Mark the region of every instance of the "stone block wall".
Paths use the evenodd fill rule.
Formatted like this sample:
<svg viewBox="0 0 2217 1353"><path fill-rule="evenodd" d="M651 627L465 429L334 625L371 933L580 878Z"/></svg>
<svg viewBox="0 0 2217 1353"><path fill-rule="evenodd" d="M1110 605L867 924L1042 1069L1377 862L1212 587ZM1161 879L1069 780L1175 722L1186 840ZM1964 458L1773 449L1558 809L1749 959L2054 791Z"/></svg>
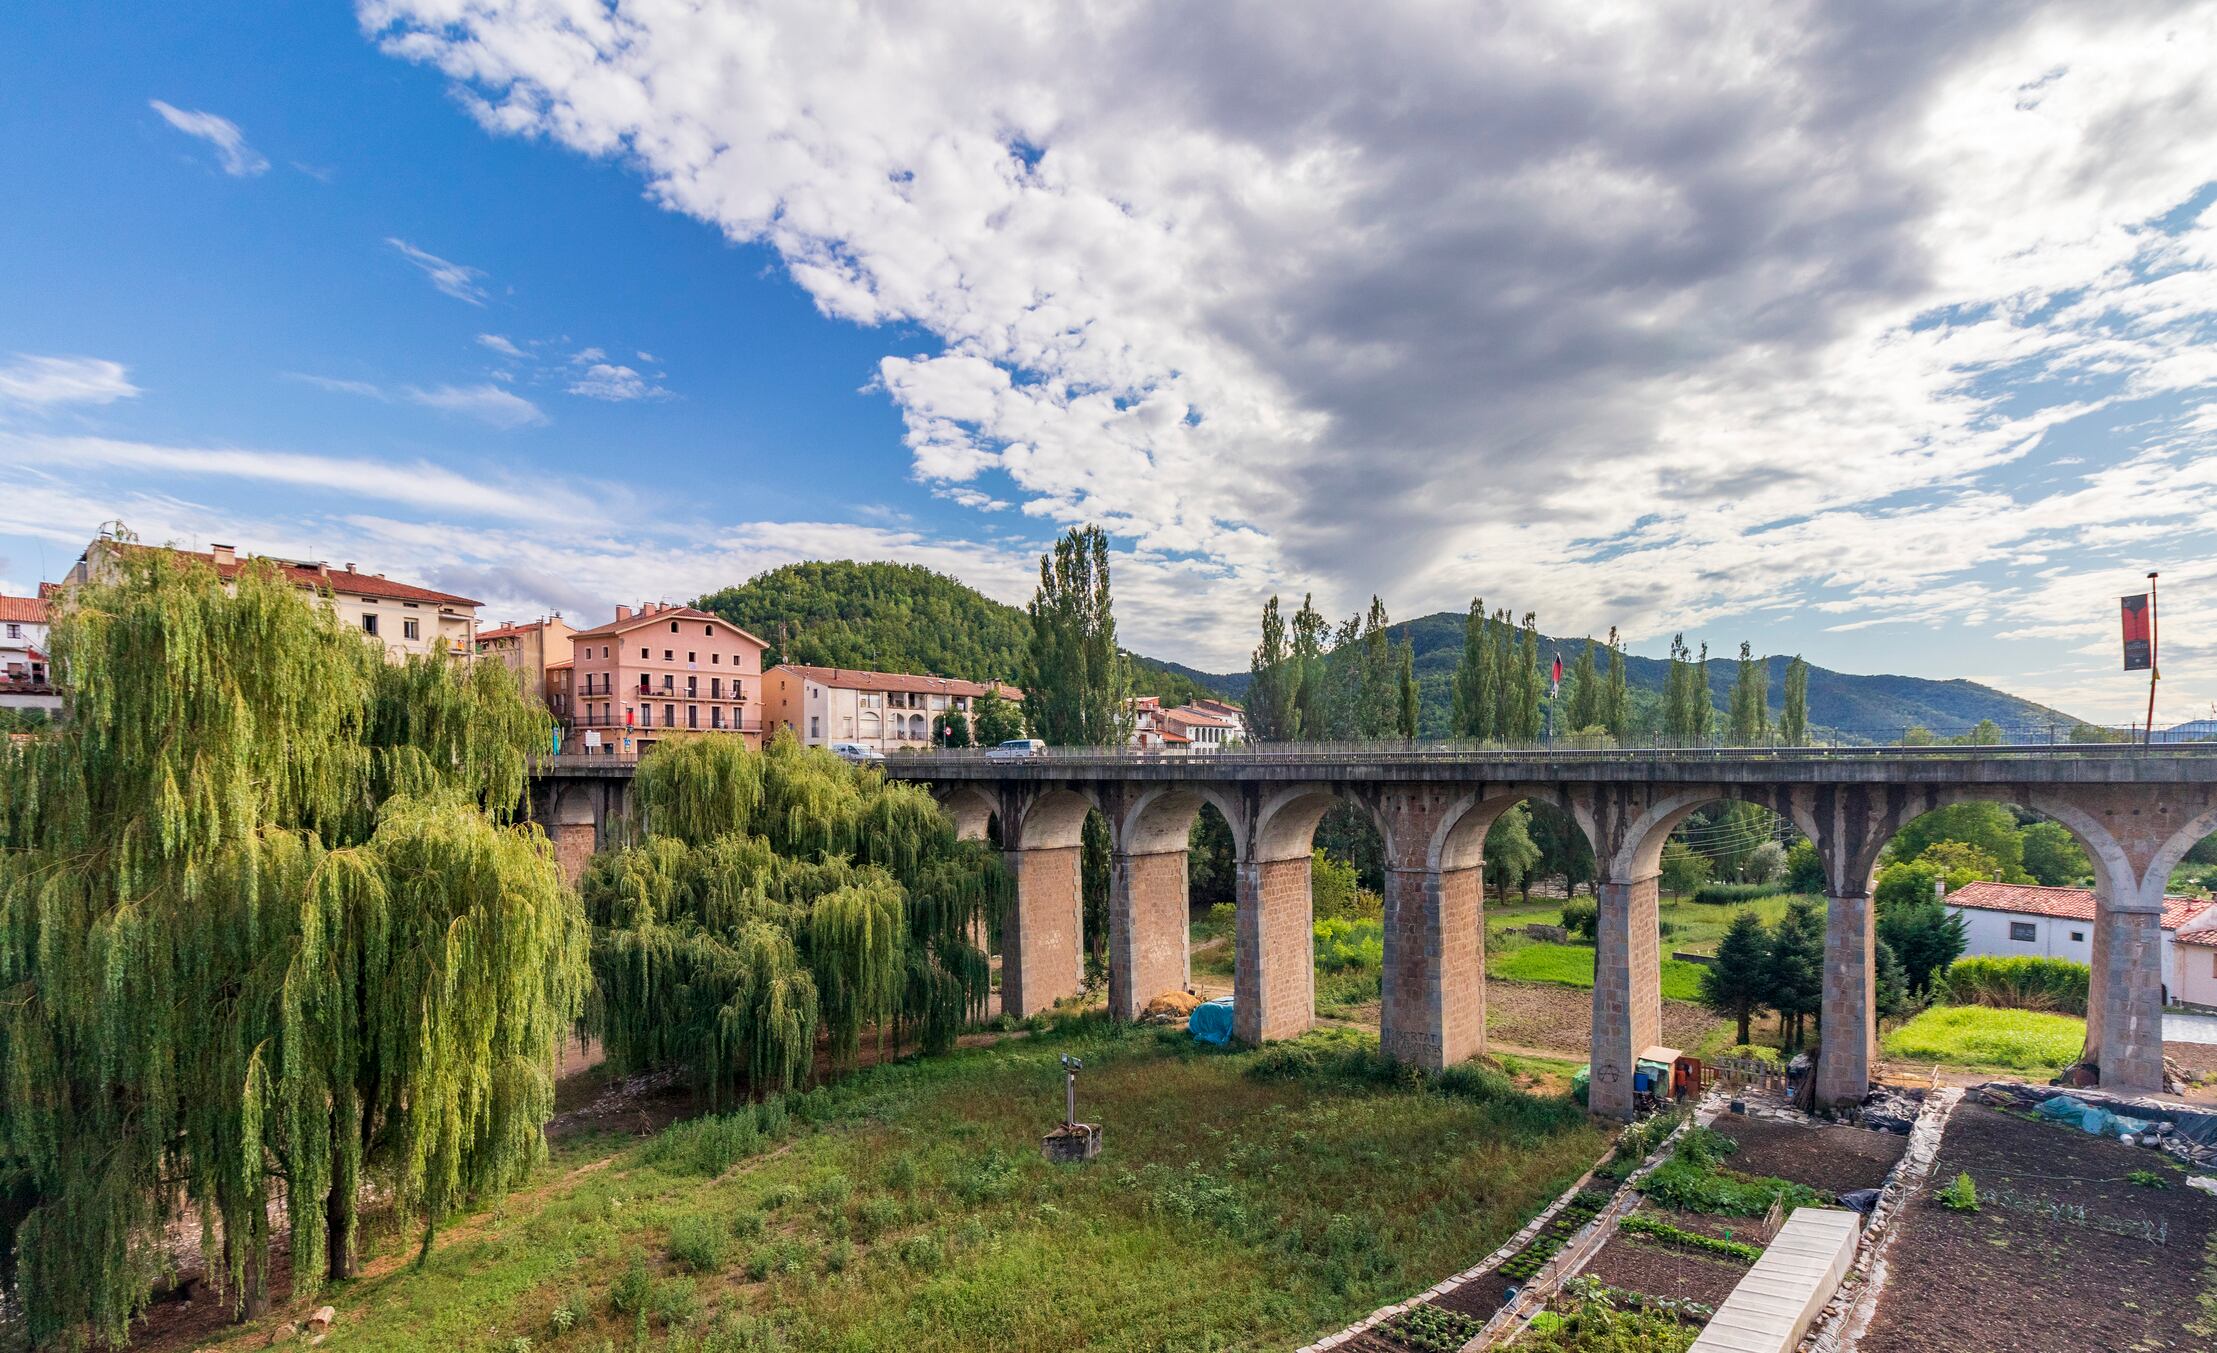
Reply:
<svg viewBox="0 0 2217 1353"><path fill-rule="evenodd" d="M1082 991L1083 961L1081 947L1082 907L1079 846L1010 851L1005 857L1015 873L1016 902L1003 927L1002 1012L1022 1018L1045 1010L1058 1001Z"/></svg>
<svg viewBox="0 0 2217 1353"><path fill-rule="evenodd" d="M1628 1118L1632 1112L1634 1067L1639 1052L1658 1041L1660 1026L1660 963L1658 921L1658 877L1631 882L1597 884L1597 934L1596 979L1593 991L1592 1068L1588 1107L1596 1113Z"/></svg>
<svg viewBox="0 0 2217 1353"><path fill-rule="evenodd" d="M1875 908L1868 894L1828 897L1816 1099L1820 1106L1837 1107L1861 1102L1868 1092L1875 1056Z"/></svg>
<svg viewBox="0 0 2217 1353"><path fill-rule="evenodd" d="M1242 863L1238 875L1234 1024L1236 1037L1251 1043L1296 1037L1312 1027L1314 1006L1314 948L1309 858Z"/></svg>
<svg viewBox="0 0 2217 1353"><path fill-rule="evenodd" d="M2099 1067L2099 1085L2108 1090L2160 1091L2163 1075L2161 948L2160 913L2096 908L2095 964L2090 1001L2101 1006L2100 1017L2089 1026L2090 1051Z"/></svg>
<svg viewBox="0 0 2217 1353"><path fill-rule="evenodd" d="M1425 869L1395 869L1387 871L1381 1046L1387 1056L1434 1071L1482 1053L1484 1046L1484 958L1480 868L1468 868L1440 873Z"/></svg>
<svg viewBox="0 0 2217 1353"><path fill-rule="evenodd" d="M1138 855L1117 855L1113 861L1109 925L1110 1009L1114 1018L1135 1019L1158 994L1185 989L1190 983L1187 853L1182 850Z"/></svg>
<svg viewBox="0 0 2217 1353"><path fill-rule="evenodd" d="M596 830L592 822L559 824L549 831L556 861L565 881L574 886L581 878L595 850Z"/></svg>

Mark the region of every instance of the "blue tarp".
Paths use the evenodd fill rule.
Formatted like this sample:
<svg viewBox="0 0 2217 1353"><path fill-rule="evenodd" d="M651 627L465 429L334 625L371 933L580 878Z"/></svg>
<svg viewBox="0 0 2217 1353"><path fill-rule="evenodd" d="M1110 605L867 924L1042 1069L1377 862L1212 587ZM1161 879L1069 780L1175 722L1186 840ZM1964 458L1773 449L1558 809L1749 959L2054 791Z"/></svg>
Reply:
<svg viewBox="0 0 2217 1353"><path fill-rule="evenodd" d="M2118 1137L2145 1132L2151 1125L2149 1121L2119 1115L2105 1108L2065 1095L2058 1095L2041 1103L2035 1111L2039 1116L2076 1127L2092 1135Z"/></svg>
<svg viewBox="0 0 2217 1353"><path fill-rule="evenodd" d="M1189 1018L1189 1029L1196 1040L1213 1045L1226 1045L1233 1037L1233 997L1222 997L1202 1004L1194 1008Z"/></svg>

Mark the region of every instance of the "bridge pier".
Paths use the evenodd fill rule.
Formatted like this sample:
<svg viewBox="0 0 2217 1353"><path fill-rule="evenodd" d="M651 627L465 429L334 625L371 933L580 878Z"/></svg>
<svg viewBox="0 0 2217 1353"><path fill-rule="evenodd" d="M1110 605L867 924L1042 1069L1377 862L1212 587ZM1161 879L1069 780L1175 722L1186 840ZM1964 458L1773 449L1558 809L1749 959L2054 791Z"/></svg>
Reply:
<svg viewBox="0 0 2217 1353"><path fill-rule="evenodd" d="M1381 1018L1381 1051L1396 1060L1434 1072L1483 1053L1485 1048L1485 989L1482 869L1474 866L1454 869L1389 868L1386 875Z"/></svg>
<svg viewBox="0 0 2217 1353"><path fill-rule="evenodd" d="M1188 912L1188 858L1185 850L1118 855L1113 856L1109 912L1109 988L1111 1017L1124 1020L1136 1020L1151 1000L1167 991L1183 990L1190 985L1190 942Z"/></svg>
<svg viewBox="0 0 2217 1353"><path fill-rule="evenodd" d="M1660 964L1658 912L1659 874L1629 882L1597 882L1596 974L1592 997L1591 1067L1588 1108L1592 1113L1628 1119L1634 1110L1634 1072L1639 1053L1659 1040L1661 1024Z"/></svg>
<svg viewBox="0 0 2217 1353"><path fill-rule="evenodd" d="M2093 935L2085 1056L2098 1066L2100 1087L2118 1093L2159 1093L2163 1085L2163 1005L2161 912L2097 901Z"/></svg>
<svg viewBox="0 0 2217 1353"><path fill-rule="evenodd" d="M1836 1108L1860 1103L1869 1092L1875 1058L1877 1016L1875 998L1876 951L1875 908L1868 893L1828 897L1824 971L1820 1013L1820 1042L1816 1070L1815 1098L1818 1106Z"/></svg>
<svg viewBox="0 0 2217 1353"><path fill-rule="evenodd" d="M1241 862L1237 871L1237 936L1235 978L1234 1034L1250 1044L1297 1037L1312 1027L1314 1007L1314 947L1310 857L1304 852L1299 858Z"/></svg>
<svg viewBox="0 0 2217 1353"><path fill-rule="evenodd" d="M1020 1019L1046 1010L1057 1001L1078 994L1083 989L1081 847L1072 845L1009 850L1003 856L1014 877L1016 899L1003 925L1001 1010Z"/></svg>

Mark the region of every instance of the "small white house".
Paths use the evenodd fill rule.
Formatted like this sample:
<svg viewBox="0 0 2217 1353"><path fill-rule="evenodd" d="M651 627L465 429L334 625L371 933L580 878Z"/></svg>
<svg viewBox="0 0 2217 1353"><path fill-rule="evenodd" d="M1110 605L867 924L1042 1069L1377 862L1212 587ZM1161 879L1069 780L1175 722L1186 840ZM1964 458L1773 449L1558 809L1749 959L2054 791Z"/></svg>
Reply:
<svg viewBox="0 0 2217 1353"><path fill-rule="evenodd" d="M1944 899L1948 909L1964 917L1967 956L2050 957L2091 964L2096 897L2091 889L1976 882L1961 887ZM2200 999L2182 994L2176 949L2181 932L2198 932L2217 925L2217 904L2198 898L2166 896L2162 922L2162 978L2166 999ZM2190 951L2204 956L2195 961L2207 966L2209 949ZM2217 1001L2217 990L2210 991L2210 998Z"/></svg>

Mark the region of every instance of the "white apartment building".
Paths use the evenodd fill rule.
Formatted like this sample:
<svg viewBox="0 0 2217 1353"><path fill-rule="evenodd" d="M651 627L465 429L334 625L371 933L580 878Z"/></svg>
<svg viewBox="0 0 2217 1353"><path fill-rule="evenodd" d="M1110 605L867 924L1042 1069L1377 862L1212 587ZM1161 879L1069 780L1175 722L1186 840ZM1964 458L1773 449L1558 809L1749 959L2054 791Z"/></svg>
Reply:
<svg viewBox="0 0 2217 1353"><path fill-rule="evenodd" d="M823 746L835 742L852 742L884 752L931 747L934 716L960 713L969 719L975 701L990 689L985 684L951 678L786 664L775 667L765 675L765 735L780 727L791 729L804 746ZM990 688L1009 701L1022 700L1020 689L997 682Z"/></svg>

